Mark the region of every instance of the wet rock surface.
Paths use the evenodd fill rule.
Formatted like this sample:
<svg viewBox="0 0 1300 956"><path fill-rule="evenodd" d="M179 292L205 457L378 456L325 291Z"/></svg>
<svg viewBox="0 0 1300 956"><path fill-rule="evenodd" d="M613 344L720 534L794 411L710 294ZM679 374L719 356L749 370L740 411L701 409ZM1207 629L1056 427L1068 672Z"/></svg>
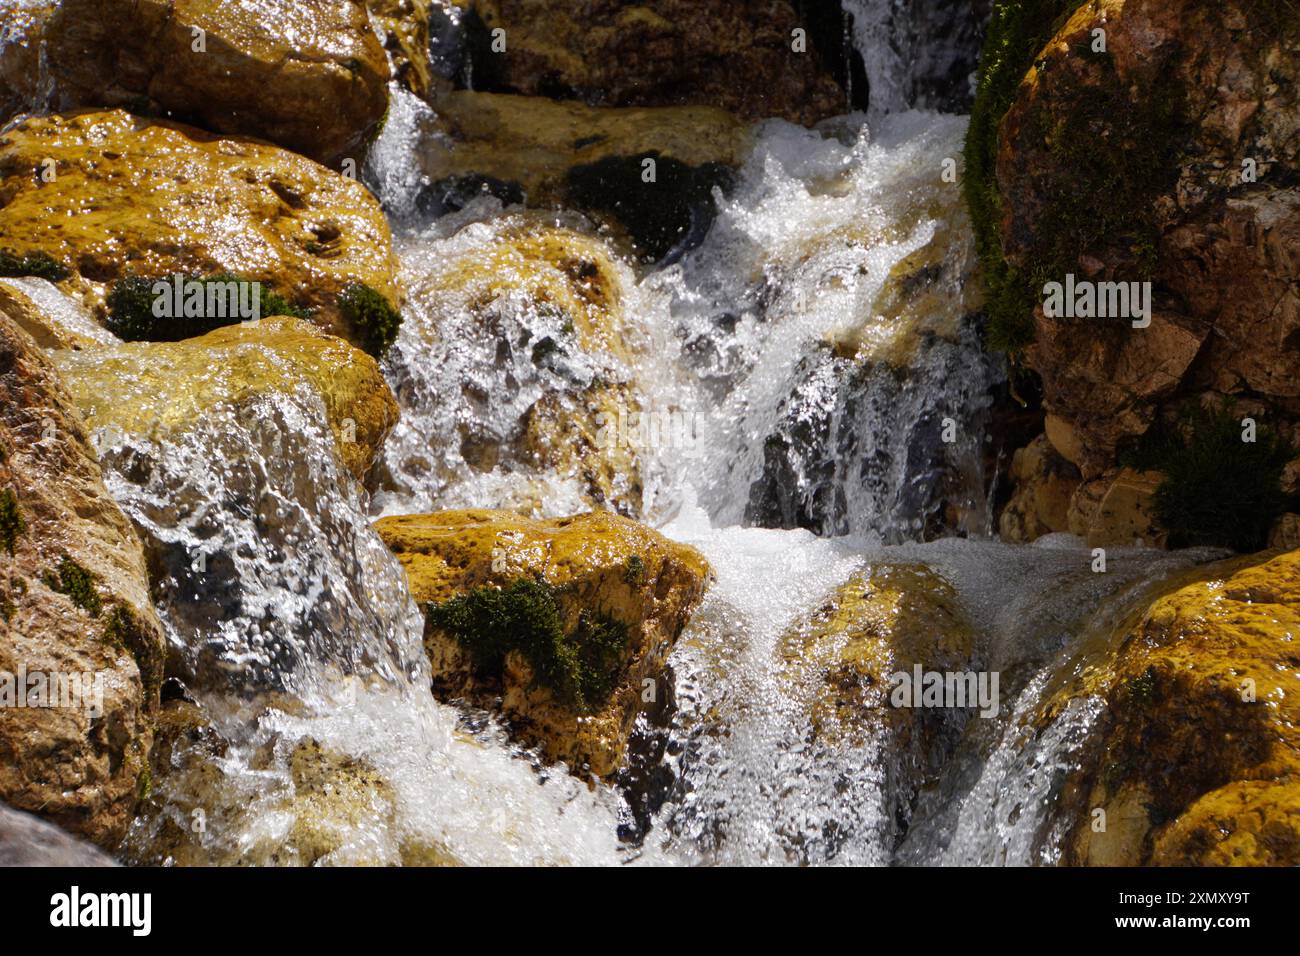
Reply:
<svg viewBox="0 0 1300 956"><path fill-rule="evenodd" d="M87 428L49 360L26 333L0 314L0 668L5 705L0 710L0 797L15 809L39 813L65 829L109 850L116 846L131 821L146 773L163 664L162 631L151 602L144 560L136 533L106 489Z"/></svg>

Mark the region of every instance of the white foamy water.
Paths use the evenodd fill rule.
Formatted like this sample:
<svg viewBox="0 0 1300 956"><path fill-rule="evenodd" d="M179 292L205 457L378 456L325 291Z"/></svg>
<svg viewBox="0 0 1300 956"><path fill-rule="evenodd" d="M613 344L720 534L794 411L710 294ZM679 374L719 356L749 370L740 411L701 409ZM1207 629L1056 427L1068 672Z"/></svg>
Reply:
<svg viewBox="0 0 1300 956"><path fill-rule="evenodd" d="M182 435L102 442L109 487L142 532L155 572L155 595L177 660L230 746L215 764L219 782L182 773L163 783L163 811L133 837L146 846L204 799L224 808L204 847L219 859L266 862L266 848L294 844L304 815L293 761L307 740L368 769L384 786L319 863L402 863L420 846L465 863L1052 863L1059 836L1048 832L1055 785L1095 714L1081 701L1038 737L1023 734L1023 720L1102 607L1206 555L1117 551L1105 576L1092 573L1090 552L1068 536L1026 548L989 540L983 421L1002 367L981 352L967 294L973 261L969 228L942 161L960 158L965 119L917 112L839 118L812 132L779 122L764 123L733 191L715 194L719 216L702 245L665 270L644 271L578 213L526 213L485 197L433 223L418 223L415 160L429 108L401 94L365 173L393 218L408 301L401 333L383 368L403 411L367 494L339 464L318 398L301 393L220 410ZM374 516L455 507L509 507L539 515L573 514L593 507L590 481L540 462L526 450L529 416L543 403L573 414L600 389L615 389L637 408L667 410L688 424L689 442L637 436L641 518L707 554L718 579L671 656L676 709L661 734L665 755L643 844L619 843L629 812L614 786L589 786L511 746L495 723L433 700L418 614L398 565L369 526ZM887 735L810 745L808 709L817 681L781 664L781 638L858 570L907 562L927 564L951 583L978 636L973 662L1003 674L999 717L969 721L938 781L912 806ZM584 294L561 310L549 298L598 260L616 304L607 316ZM517 254L519 235L559 235L582 252L560 263ZM952 512L972 538L917 543ZM615 473L615 494L632 491L634 475Z"/></svg>

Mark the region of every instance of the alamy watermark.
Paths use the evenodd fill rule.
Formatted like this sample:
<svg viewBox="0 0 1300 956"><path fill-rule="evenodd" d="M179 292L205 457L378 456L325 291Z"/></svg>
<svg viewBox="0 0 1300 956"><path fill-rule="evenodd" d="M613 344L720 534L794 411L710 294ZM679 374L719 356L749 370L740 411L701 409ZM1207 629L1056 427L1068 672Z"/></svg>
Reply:
<svg viewBox="0 0 1300 956"><path fill-rule="evenodd" d="M195 280L176 273L169 279L161 279L150 287L154 298L152 313L156 318L230 318L257 322L261 317L262 286L260 282L253 281L213 279Z"/></svg>
<svg viewBox="0 0 1300 956"><path fill-rule="evenodd" d="M0 671L0 707L46 709L61 708L83 710L93 719L103 716L103 672L64 672L28 671L25 665L20 665L17 672Z"/></svg>
<svg viewBox="0 0 1300 956"><path fill-rule="evenodd" d="M1042 307L1046 318L1131 318L1133 328L1147 328L1151 322L1152 282L1128 282L1076 280L1074 274L1067 274L1064 283L1052 281L1043 286L1044 302Z"/></svg>
<svg viewBox="0 0 1300 956"><path fill-rule="evenodd" d="M608 451L620 448L634 451L674 449L682 451L686 457L696 457L702 454L704 441L703 416L673 407L654 407L643 410L630 410L620 402L612 412L602 411L595 416L597 446Z"/></svg>
<svg viewBox="0 0 1300 956"><path fill-rule="evenodd" d="M999 695L999 672L949 671L925 671L920 664L915 664L911 672L901 671L891 674L889 679L892 686L889 703L896 708L940 708L961 709L978 706L980 717L993 719L1000 712Z"/></svg>

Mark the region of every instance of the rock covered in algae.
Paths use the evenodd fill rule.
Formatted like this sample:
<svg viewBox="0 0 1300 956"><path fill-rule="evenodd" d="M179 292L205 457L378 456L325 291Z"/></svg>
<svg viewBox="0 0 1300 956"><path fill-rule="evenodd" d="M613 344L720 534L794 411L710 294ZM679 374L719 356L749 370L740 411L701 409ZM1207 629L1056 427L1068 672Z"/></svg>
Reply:
<svg viewBox="0 0 1300 956"><path fill-rule="evenodd" d="M1078 763L1066 781L1058 817L1067 828L1065 863L1115 865L1295 865L1300 862L1300 732L1297 728L1297 702L1300 698L1300 551L1223 561L1192 572L1131 616L1114 634L1113 646L1089 655L1057 688L1038 717L1041 725L1078 697L1090 696L1104 705Z"/></svg>
<svg viewBox="0 0 1300 956"><path fill-rule="evenodd" d="M220 328L203 336L174 343L127 343L94 351L60 354L55 358L68 388L92 429L107 429L150 438L173 431L184 431L216 404L253 402L265 394L308 388L320 396L341 459L356 478L364 478L398 415L396 402L373 357L299 319L276 317Z"/></svg>
<svg viewBox="0 0 1300 956"><path fill-rule="evenodd" d="M606 777L619 769L635 716L667 690L662 685L666 657L700 601L712 574L702 555L635 522L603 511L541 522L498 511L472 510L384 518L375 526L406 570L413 596L426 610L425 647L432 665L434 690L438 696L500 711L517 740L540 748L547 760L566 762L572 771Z"/></svg>
<svg viewBox="0 0 1300 956"><path fill-rule="evenodd" d="M23 118L0 133L0 231L15 254L42 253L74 274L68 282L98 305L108 285L131 275L152 279L224 273L268 285L295 306L312 311L314 321L326 330L366 345L370 335L342 300L351 288L367 287L395 308L400 298L388 225L376 201L362 185L295 154L254 140L218 136L175 123L147 120L118 110Z"/></svg>
<svg viewBox="0 0 1300 956"><path fill-rule="evenodd" d="M113 106L191 117L202 126L225 133L255 135L327 163L360 146L385 114L389 65L363 2L298 3L293 0L217 3L208 0L63 0L45 28L46 56L58 107Z"/></svg>
<svg viewBox="0 0 1300 956"><path fill-rule="evenodd" d="M779 644L783 673L807 708L808 743L833 750L861 746L873 738L886 740L884 751L897 766L891 780L896 806L890 808L892 817L906 819L919 788L936 775L977 700L971 699L964 708L926 708L895 705L892 699L898 672L912 677L916 664L925 672L969 672L976 651L976 636L959 603L954 587L926 565L881 565L856 572L807 618L790 627Z"/></svg>
<svg viewBox="0 0 1300 956"><path fill-rule="evenodd" d="M51 363L26 333L0 313L0 702L0 801L41 815L107 849L115 847L132 819L147 765L163 665L163 632L152 607L144 557L135 530L107 492L87 429Z"/></svg>

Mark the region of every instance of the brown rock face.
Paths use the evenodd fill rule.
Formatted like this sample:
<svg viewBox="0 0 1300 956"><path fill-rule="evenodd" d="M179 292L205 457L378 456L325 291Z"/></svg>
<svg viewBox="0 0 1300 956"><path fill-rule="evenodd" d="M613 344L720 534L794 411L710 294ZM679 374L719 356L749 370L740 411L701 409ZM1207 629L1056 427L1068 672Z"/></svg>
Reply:
<svg viewBox="0 0 1300 956"><path fill-rule="evenodd" d="M569 0L475 0L470 4L488 30L504 30L505 52L481 54L476 88L620 106L709 105L752 119L776 115L805 125L845 111L845 94L823 69L810 41L806 52L795 52L793 30L806 27L787 0L733 0L727 3L701 3L696 0L651 0L641 3L601 0L575 4Z"/></svg>
<svg viewBox="0 0 1300 956"><path fill-rule="evenodd" d="M367 5L382 43L388 54L394 77L419 96L427 97L430 91L431 73L429 60L431 0L367 0Z"/></svg>
<svg viewBox="0 0 1300 956"><path fill-rule="evenodd" d="M107 849L117 846L132 818L139 793L148 786L147 765L163 661L163 634L149 599L149 588L141 546L130 524L107 493L82 421L48 360L24 331L0 314L0 699L8 698L0 709L0 799L19 809L35 812Z"/></svg>
<svg viewBox="0 0 1300 956"><path fill-rule="evenodd" d="M1029 363L1042 377L1046 407L1078 437L1083 476L1092 479L1114 464L1117 445L1144 432L1161 407L1203 390L1262 398L1280 415L1294 415L1300 363L1300 192L1294 179L1300 124L1297 94L1300 69L1294 12L1281 5L1232 0L1211 4L1187 0L1097 0L1083 4L1042 52L1001 125L996 179L1003 200L1000 236L1009 261L1042 281L1064 281L1066 271L1083 280L1153 281L1154 305L1149 328L1133 328L1127 319L1051 319L1038 312ZM1094 50L1096 29L1105 30L1105 52Z"/></svg>
<svg viewBox="0 0 1300 956"><path fill-rule="evenodd" d="M302 3L280 0L243 3L226 0L64 0L46 28L48 57L59 107L128 106L137 111L161 110L221 132L256 135L327 163L360 146L385 113L389 66L362 0Z"/></svg>
<svg viewBox="0 0 1300 956"><path fill-rule="evenodd" d="M473 649L502 635L452 634L428 622L424 642L432 664L434 692L439 696L501 711L517 739L541 748L548 761L565 761L575 773L609 776L619 769L636 715L660 698L665 659L703 595L712 574L703 556L692 548L669 541L649 528L603 511L550 521L537 521L500 511L474 510L384 518L375 527L404 566L415 600L424 607L441 606L468 594L511 594L505 611L532 624L544 620L551 598L534 589L510 590L520 582L539 581L552 592L563 654L585 655L601 630L612 623L625 636L614 663L612 689L603 700L589 699L585 708L565 699L554 674L538 672L533 648L511 648L496 668L486 667Z"/></svg>
<svg viewBox="0 0 1300 956"><path fill-rule="evenodd" d="M1044 534L1069 531L1069 507L1071 498L1079 484L1078 470L1054 451L1044 436L1039 436L1026 447L1017 451L1012 459L1011 476L1016 486L1016 491L999 518L999 532L1004 540L1029 543Z"/></svg>
<svg viewBox="0 0 1300 956"><path fill-rule="evenodd" d="M250 140L219 137L177 124L145 120L117 110L25 118L0 135L0 232L17 253L42 252L69 266L92 304L103 295L102 285L132 274L149 278L228 272L269 285L295 304L315 310L313 318L324 330L355 341L364 339L341 314L337 298L351 283L363 282L395 305L399 300L390 234L380 206L362 185L290 152Z"/></svg>
<svg viewBox="0 0 1300 956"><path fill-rule="evenodd" d="M31 109L42 96L42 72L40 54L45 26L57 5L52 1L31 6L23 0L0 0L0 126L13 115Z"/></svg>

